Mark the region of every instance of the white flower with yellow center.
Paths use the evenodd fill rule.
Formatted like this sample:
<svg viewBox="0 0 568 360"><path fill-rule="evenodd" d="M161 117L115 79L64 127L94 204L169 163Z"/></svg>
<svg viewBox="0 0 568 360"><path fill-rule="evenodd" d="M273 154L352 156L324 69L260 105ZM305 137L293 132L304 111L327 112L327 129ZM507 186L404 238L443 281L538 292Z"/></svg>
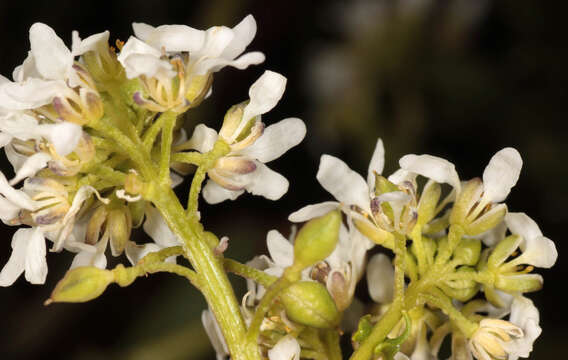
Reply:
<svg viewBox="0 0 568 360"><path fill-rule="evenodd" d="M134 101L140 105L154 111L172 110L182 112L190 106L194 106L205 97L210 89L211 74L220 70L227 65L240 69L244 69L251 65L264 62L264 55L259 52L251 52L238 57L252 41L256 33L256 22L250 14L232 29L224 26L216 26L205 31L192 28L185 25L163 25L155 27L142 23L132 23L135 35L130 37L120 52L118 59L125 69L128 79L140 78L146 94L138 92L134 94Z"/></svg>
<svg viewBox="0 0 568 360"><path fill-rule="evenodd" d="M281 156L288 150L301 142L306 133L306 127L302 120L295 118L288 118L265 128L260 116L272 109L282 97L285 88L286 78L279 74L271 71L266 71L251 87L249 91L250 100L242 104L236 105L229 111L219 133L201 124L196 127L192 136L189 141L177 147L191 149L204 153L210 151L217 140L221 139L229 145L231 149L230 153L217 160L215 167L207 172L210 178L203 190L203 196L208 203L215 204L229 199L234 200L246 191L255 195L259 195L271 200L277 200L287 192L289 183L282 175L268 168L265 164Z"/></svg>

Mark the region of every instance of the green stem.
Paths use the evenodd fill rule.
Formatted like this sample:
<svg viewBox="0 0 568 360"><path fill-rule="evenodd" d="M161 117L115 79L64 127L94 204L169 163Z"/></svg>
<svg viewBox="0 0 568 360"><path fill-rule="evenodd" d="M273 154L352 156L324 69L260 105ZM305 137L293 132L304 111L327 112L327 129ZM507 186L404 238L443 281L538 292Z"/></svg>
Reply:
<svg viewBox="0 0 568 360"><path fill-rule="evenodd" d="M222 140L218 140L215 144L212 150L205 154L203 154L203 162L196 171L193 178L189 194L187 208L187 214L190 216L194 216L198 210L198 200L202 185L206 175L207 171L214 167L217 160L230 152L230 147Z"/></svg>
<svg viewBox="0 0 568 360"><path fill-rule="evenodd" d="M166 120L165 113L163 113L157 120L153 122L151 126L145 132L142 137L142 141L145 151L150 152L157 136L160 132Z"/></svg>
<svg viewBox="0 0 568 360"><path fill-rule="evenodd" d="M191 164L199 166L203 163L204 155L198 152L180 152L172 154L171 162L179 162Z"/></svg>
<svg viewBox="0 0 568 360"><path fill-rule="evenodd" d="M162 114L159 118L165 118L163 127L162 127L160 163L159 168L159 172L158 181L163 184L170 184L170 167L171 147L173 139L173 131L175 124L177 116L175 113L169 111Z"/></svg>
<svg viewBox="0 0 568 360"><path fill-rule="evenodd" d="M477 329L478 325L473 322L469 320L458 310L454 307L451 301L443 292L436 288L431 289L430 293L424 293L419 296L424 299L424 300L436 306L442 310L460 330L466 337L470 338Z"/></svg>
<svg viewBox="0 0 568 360"><path fill-rule="evenodd" d="M459 243L461 239L464 234L464 231L462 227L456 224L450 225L448 236L448 244L437 257L435 262L437 265L446 263L453 253L455 249Z"/></svg>
<svg viewBox="0 0 568 360"><path fill-rule="evenodd" d="M404 303L404 292L405 284L404 280L405 270L406 240L406 237L397 233L395 236L395 249L394 247L395 258L394 262L395 272L394 279L395 277L394 299L393 303Z"/></svg>
<svg viewBox="0 0 568 360"><path fill-rule="evenodd" d="M236 274L243 277L253 280L264 287L268 287L272 285L278 278L274 276L267 274L262 271L238 262L232 259L224 259L224 268L228 271Z"/></svg>
<svg viewBox="0 0 568 360"><path fill-rule="evenodd" d="M256 309L255 313L251 322L246 336L247 348L247 354L251 359L259 356L258 343L258 338L260 334L260 327L265 316L272 306L274 300L280 292L290 286L293 282L289 280L286 276L283 276L270 286L265 293Z"/></svg>
<svg viewBox="0 0 568 360"><path fill-rule="evenodd" d="M418 262L418 271L420 275L424 275L426 271L426 255L423 241L422 240L421 226L416 225L410 235L410 237L414 245L416 253L416 257Z"/></svg>
<svg viewBox="0 0 568 360"><path fill-rule="evenodd" d="M183 240L185 249L193 267L202 279L201 290L221 328L231 354L235 360L244 359L259 359L259 355L246 358L244 349L246 329L240 311L238 303L223 267L223 263L215 255L204 239L198 223L190 222L171 187L162 186L155 189L152 201L162 214L170 229Z"/></svg>
<svg viewBox="0 0 568 360"><path fill-rule="evenodd" d="M330 329L323 331L323 338L326 349L327 355L328 360L342 360L342 354L340 344L340 335L336 330Z"/></svg>

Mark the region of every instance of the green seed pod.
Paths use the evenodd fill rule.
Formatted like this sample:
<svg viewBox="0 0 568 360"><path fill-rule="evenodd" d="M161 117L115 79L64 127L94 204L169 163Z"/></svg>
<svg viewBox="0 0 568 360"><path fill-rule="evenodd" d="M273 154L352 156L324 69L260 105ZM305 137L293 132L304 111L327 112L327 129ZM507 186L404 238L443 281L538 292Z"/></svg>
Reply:
<svg viewBox="0 0 568 360"><path fill-rule="evenodd" d="M341 215L339 210L334 210L323 216L311 220L301 228L295 240L294 249L294 263L293 267L300 270L308 267L318 262L323 260L331 254L335 248L338 241L341 222Z"/></svg>
<svg viewBox="0 0 568 360"><path fill-rule="evenodd" d="M114 281L114 276L112 272L94 267L78 267L67 272L63 279L59 281L50 297L44 304L48 305L54 302L68 302L77 303L86 302L96 298L102 294L108 285Z"/></svg>
<svg viewBox="0 0 568 360"><path fill-rule="evenodd" d="M301 281L295 283L283 291L280 296L280 300L284 307L288 318L296 322L307 326L324 329L331 328L337 326L340 318L340 314L337 309L334 301L324 286L318 282L308 281Z"/></svg>
<svg viewBox="0 0 568 360"><path fill-rule="evenodd" d="M462 265L475 265L479 261L481 250L481 241L478 239L473 239L464 238L460 242L454 252L453 259Z"/></svg>

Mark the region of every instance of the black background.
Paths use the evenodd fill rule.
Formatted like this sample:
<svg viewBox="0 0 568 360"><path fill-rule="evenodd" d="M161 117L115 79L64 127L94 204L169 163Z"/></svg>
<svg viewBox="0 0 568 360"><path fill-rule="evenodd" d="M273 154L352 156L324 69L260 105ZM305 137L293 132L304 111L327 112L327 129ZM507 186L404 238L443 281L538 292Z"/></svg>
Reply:
<svg viewBox="0 0 568 360"><path fill-rule="evenodd" d="M219 235L228 235L231 239L228 255L244 261L265 250L264 239L267 231L274 228L288 234L287 215L303 205L331 199L314 179L321 153L337 155L364 175L378 135L386 142L386 174L396 170L398 158L407 153L427 153L453 160L462 179L480 176L491 155L505 146L515 146L523 156L524 165L520 180L506 201L512 211L524 211L537 221L544 234L555 241L560 257L552 270L537 270L546 277L543 291L530 295L541 311L542 334L531 357L537 359L564 357L566 305L563 300L566 275L563 258L564 230L568 224L567 155L567 55L565 22L566 12L556 2L530 1L406 1L407 7L384 1L271 2L259 1L48 1L26 2L0 1L0 72L7 77L23 61L29 48L28 29L36 21L48 23L70 46L71 30L78 30L83 37L108 29L112 39L127 40L133 20L153 24L185 24L202 29L215 25L233 26L250 12L258 21L258 33L250 49L263 51L267 56L265 64L242 71L227 68L215 77L213 96L187 118L188 130L200 121L218 129L224 113L231 105L246 99L249 85L267 68L288 76L287 92L277 107L263 119L269 124L291 115L305 120L309 133L302 144L269 165L290 179L290 190L278 203L250 196L216 206L200 205L206 226ZM198 318L205 302L181 279L156 274L125 289L112 286L101 298L86 304L42 306L43 302L71 262L71 254L48 254L49 275L45 286L32 286L20 278L13 287L0 289L0 359L40 359L49 357L67 359L176 359L213 357ZM1 226L0 265L9 258L12 228ZM185 197L187 184L180 186L180 195ZM234 281L242 289L242 280Z"/></svg>

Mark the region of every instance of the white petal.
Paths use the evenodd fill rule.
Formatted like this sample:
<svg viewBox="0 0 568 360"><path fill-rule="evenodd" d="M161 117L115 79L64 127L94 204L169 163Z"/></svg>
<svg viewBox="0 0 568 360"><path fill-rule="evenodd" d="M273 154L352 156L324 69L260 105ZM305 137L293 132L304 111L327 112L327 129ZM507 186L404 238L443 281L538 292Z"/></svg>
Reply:
<svg viewBox="0 0 568 360"><path fill-rule="evenodd" d="M418 155L410 154L402 157L399 162L401 168L407 171L413 172L433 180L439 183L448 183L458 191L460 188L460 181L454 165L450 162L441 158L429 155Z"/></svg>
<svg viewBox="0 0 568 360"><path fill-rule="evenodd" d="M198 63L195 69L197 75L203 75L206 71L204 72L199 68L203 59L216 58L220 57L225 48L230 44L234 37L234 33L230 28L223 26L215 26L205 30L205 41L200 49L191 53L190 55L197 59Z"/></svg>
<svg viewBox="0 0 568 360"><path fill-rule="evenodd" d="M516 296L512 304L511 309L510 322L518 326L523 329L524 336L509 343L505 343L510 354L509 359L514 360L518 359L518 357L528 358L533 348L533 344L542 331L539 325L539 314L538 310L530 299L520 296Z"/></svg>
<svg viewBox="0 0 568 360"><path fill-rule="evenodd" d="M70 270L78 267L87 266L93 266L101 269L105 269L107 264L107 259L103 252L98 251L97 247L91 245L90 249L80 251L74 258L70 267Z"/></svg>
<svg viewBox="0 0 568 360"><path fill-rule="evenodd" d="M77 31L72 31L72 52L73 56L78 56L90 51L96 51L99 49L105 49L108 45L109 35L109 31L105 31L97 34L92 35L82 40L81 40Z"/></svg>
<svg viewBox="0 0 568 360"><path fill-rule="evenodd" d="M0 86L0 106L9 109L18 110L33 109L51 103L54 97L68 90L63 80L46 80L31 78L19 83L5 83Z"/></svg>
<svg viewBox="0 0 568 360"><path fill-rule="evenodd" d="M254 38L256 34L257 29L257 25L255 20L253 16L249 14L238 24L232 28L234 35L233 39L223 51L221 57L228 59L234 59L244 51L247 46L251 43Z"/></svg>
<svg viewBox="0 0 568 360"><path fill-rule="evenodd" d="M46 247L44 235L39 227L29 229L19 229L26 231L26 235L21 235L28 237L28 241L25 260L25 277L31 284L44 284L48 271L46 259Z"/></svg>
<svg viewBox="0 0 568 360"><path fill-rule="evenodd" d="M158 209L152 206L148 206L146 209L146 219L143 225L144 231L159 245L163 247L177 246L182 244L182 242L171 230L163 218Z"/></svg>
<svg viewBox="0 0 568 360"><path fill-rule="evenodd" d="M0 172L0 192L7 200L23 209L31 210L35 210L36 204L27 194L20 190L17 190L10 186L3 173Z"/></svg>
<svg viewBox="0 0 568 360"><path fill-rule="evenodd" d="M143 23L132 23L133 29L136 36L156 49L164 48L167 52L180 52L184 51L193 52L201 49L204 45L206 35L204 31L195 29L185 25L163 25L156 28Z"/></svg>
<svg viewBox="0 0 568 360"><path fill-rule="evenodd" d="M384 167L384 160L385 152L383 143L380 137L377 141L376 146L371 159L368 169L367 182L369 189L373 189L375 184L375 177L374 172L375 172L381 175Z"/></svg>
<svg viewBox="0 0 568 360"><path fill-rule="evenodd" d="M0 272L0 286L6 287L12 285L25 270L25 266L28 246L30 238L29 235L29 229L22 229L17 230L12 239L12 253L8 261Z"/></svg>
<svg viewBox="0 0 568 360"><path fill-rule="evenodd" d="M300 346L298 342L295 338L290 335L287 335L280 339L274 347L268 351L268 356L269 360L300 360L300 354L301 350Z"/></svg>
<svg viewBox="0 0 568 360"><path fill-rule="evenodd" d="M270 230L267 235L267 246L269 254L274 263L280 267L287 267L292 265L294 257L294 249L292 244L282 235L276 230Z"/></svg>
<svg viewBox="0 0 568 360"><path fill-rule="evenodd" d="M376 303L387 304L393 301L394 285L394 269L390 259L385 254L375 254L369 261L367 268L367 280L370 296Z"/></svg>
<svg viewBox="0 0 568 360"><path fill-rule="evenodd" d="M360 207L364 210L370 213L370 207L369 189L365 180L358 174L352 170L341 160L332 156L327 155L323 155L320 160L320 164L317 175L317 179L324 188L334 196L337 200L346 205L356 205Z"/></svg>
<svg viewBox="0 0 568 360"><path fill-rule="evenodd" d="M289 185L287 179L280 174L272 170L265 165L259 162L256 162L256 169L252 174L251 182L245 186L246 190L254 195L262 196L270 200L278 200L287 192Z"/></svg>
<svg viewBox="0 0 568 360"><path fill-rule="evenodd" d="M479 237L486 246L491 247L495 245L505 238L505 235L507 230L507 226L504 221L495 227L479 235Z"/></svg>
<svg viewBox="0 0 568 360"><path fill-rule="evenodd" d="M520 236L524 239L519 246L524 253L515 259L515 263L524 264L529 264L538 267L545 268L549 268L553 266L557 260L558 254L557 250L553 241L543 236L537 224L529 217L524 213L508 213L505 218L507 225L512 233Z"/></svg>
<svg viewBox="0 0 568 360"><path fill-rule="evenodd" d="M138 245L130 240L125 247L125 252L128 259L133 266L137 264L143 257L152 252L156 252L161 250L161 247L153 243L149 243L141 245Z"/></svg>
<svg viewBox="0 0 568 360"><path fill-rule="evenodd" d="M265 71L261 77L250 87L249 92L250 101L244 109L243 114L243 120L240 124L245 124L252 118L265 113L272 109L276 105L283 95L287 81L285 77L273 71Z"/></svg>
<svg viewBox="0 0 568 360"><path fill-rule="evenodd" d="M483 177L484 197L485 198L493 202L501 202L506 198L513 186L517 183L522 165L522 158L516 149L512 148L504 148L495 154L491 159L484 171Z"/></svg>
<svg viewBox="0 0 568 360"><path fill-rule="evenodd" d="M51 160L51 156L45 153L40 152L33 155L27 158L15 175L15 177L10 180L10 185L16 184L22 180L29 177L33 176L40 170L46 167L49 160Z"/></svg>
<svg viewBox="0 0 568 360"><path fill-rule="evenodd" d="M262 162L266 163L278 158L291 148L299 144L305 136L306 132L306 127L303 121L297 118L287 118L275 124L268 126L260 137L250 146L241 151L241 154L257 159Z"/></svg>
<svg viewBox="0 0 568 360"><path fill-rule="evenodd" d="M20 207L14 204L2 196L0 194L0 219L4 222L15 218L19 213L21 209Z"/></svg>
<svg viewBox="0 0 568 360"><path fill-rule="evenodd" d="M202 191L202 194L207 203L212 204L217 204L222 202L226 200L234 200L244 193L244 190L240 190L236 191L223 188L212 180L208 180Z"/></svg>
<svg viewBox="0 0 568 360"><path fill-rule="evenodd" d="M245 69L251 65L261 64L265 59L264 53L258 52L250 52L241 56L234 60L230 60L223 58L219 58L207 59L202 62L202 66L203 68L200 72L204 73L209 72L216 72L220 70L226 66L230 66L241 70ZM210 95L208 94L205 98L206 98Z"/></svg>
<svg viewBox="0 0 568 360"><path fill-rule="evenodd" d="M534 220L524 213L508 212L505 217L505 222L507 226L513 234L517 234L525 239L535 238L543 235L538 225Z"/></svg>
<svg viewBox="0 0 568 360"><path fill-rule="evenodd" d="M131 36L122 49L118 57L117 58L126 70L127 77L130 79L143 75L150 77L166 77L170 78L176 75L175 71L173 71L172 66L168 61L161 59L161 52L149 45Z"/></svg>
<svg viewBox="0 0 568 360"><path fill-rule="evenodd" d="M403 169L399 169L396 171L388 177L388 180L393 183L399 185L406 181L408 181L412 183L415 183L418 174L413 172L407 171Z"/></svg>
<svg viewBox="0 0 568 360"><path fill-rule="evenodd" d="M225 341L220 328L211 310L204 310L202 314L201 318L203 326L209 338L212 345L216 352L217 360L224 360L229 354L228 346Z"/></svg>
<svg viewBox="0 0 568 360"><path fill-rule="evenodd" d="M401 352L397 352L394 356L394 360L409 360L408 356Z"/></svg>
<svg viewBox="0 0 568 360"><path fill-rule="evenodd" d="M304 207L289 215L288 220L294 222L302 222L307 221L313 218L325 215L329 212L338 208L340 204L338 202L331 201L310 205Z"/></svg>
<svg viewBox="0 0 568 360"><path fill-rule="evenodd" d="M62 40L56 34L52 28L42 23L34 23L30 29L30 36L31 52L34 57L38 71L46 79L62 80L66 78L67 73L71 68L73 64L73 56Z"/></svg>
<svg viewBox="0 0 568 360"><path fill-rule="evenodd" d="M215 142L217 141L218 135L216 131L202 124L198 124L195 128L191 138L188 142L188 146L187 147L198 151L202 153L205 153L213 149Z"/></svg>
<svg viewBox="0 0 568 360"><path fill-rule="evenodd" d="M4 147L5 146L10 143L13 138L12 136L6 133L0 132L0 148Z"/></svg>

